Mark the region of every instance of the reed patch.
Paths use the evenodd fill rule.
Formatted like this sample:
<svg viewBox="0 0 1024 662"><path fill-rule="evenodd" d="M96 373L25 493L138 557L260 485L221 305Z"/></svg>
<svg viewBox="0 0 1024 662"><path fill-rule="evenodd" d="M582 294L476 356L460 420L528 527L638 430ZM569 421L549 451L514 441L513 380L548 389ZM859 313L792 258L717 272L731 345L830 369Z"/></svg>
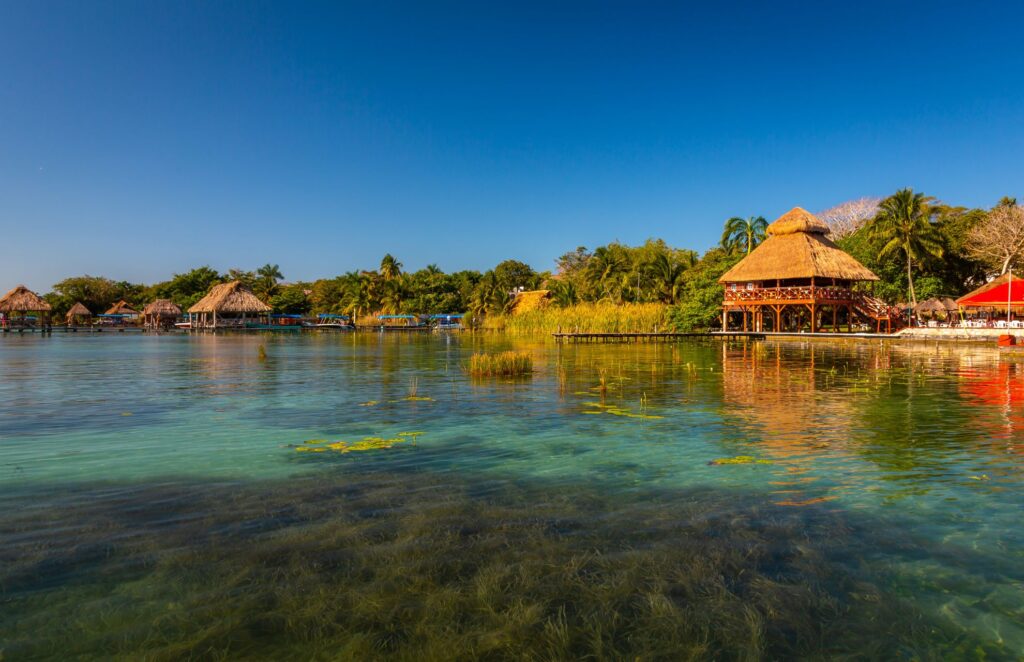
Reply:
<svg viewBox="0 0 1024 662"><path fill-rule="evenodd" d="M507 351L499 353L476 353L471 356L466 371L473 377L518 377L531 375L533 371L533 361L529 353L518 351Z"/></svg>

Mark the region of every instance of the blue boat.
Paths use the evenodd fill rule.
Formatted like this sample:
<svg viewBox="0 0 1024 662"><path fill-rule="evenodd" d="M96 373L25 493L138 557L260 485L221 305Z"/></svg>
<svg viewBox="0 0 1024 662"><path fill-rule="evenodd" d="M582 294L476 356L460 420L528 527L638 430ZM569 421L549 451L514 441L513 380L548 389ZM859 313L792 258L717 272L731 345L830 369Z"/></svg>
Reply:
<svg viewBox="0 0 1024 662"><path fill-rule="evenodd" d="M434 322L433 329L437 331L455 331L464 329L460 321L464 318L464 314L433 314L428 319L429 322Z"/></svg>

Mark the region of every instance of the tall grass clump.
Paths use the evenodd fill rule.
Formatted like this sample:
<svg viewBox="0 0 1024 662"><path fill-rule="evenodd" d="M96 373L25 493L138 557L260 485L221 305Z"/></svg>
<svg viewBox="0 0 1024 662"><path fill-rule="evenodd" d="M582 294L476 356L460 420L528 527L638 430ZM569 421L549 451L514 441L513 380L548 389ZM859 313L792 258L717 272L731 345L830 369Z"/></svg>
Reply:
<svg viewBox="0 0 1024 662"><path fill-rule="evenodd" d="M533 361L527 352L506 351L497 354L485 353L475 353L470 359L468 371L472 376L478 377L487 376L512 377L530 375L533 370Z"/></svg>
<svg viewBox="0 0 1024 662"><path fill-rule="evenodd" d="M658 303L618 304L607 302L583 303L565 307L550 306L504 317L488 323L509 333L526 335L533 334L547 334L559 332L624 333L647 333L673 330L670 306Z"/></svg>

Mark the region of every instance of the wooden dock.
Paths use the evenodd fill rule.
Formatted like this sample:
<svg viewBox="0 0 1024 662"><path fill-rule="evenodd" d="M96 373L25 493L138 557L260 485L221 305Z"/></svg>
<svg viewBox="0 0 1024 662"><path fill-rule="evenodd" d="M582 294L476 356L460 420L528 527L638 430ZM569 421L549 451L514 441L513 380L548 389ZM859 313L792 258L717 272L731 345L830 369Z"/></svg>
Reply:
<svg viewBox="0 0 1024 662"><path fill-rule="evenodd" d="M706 339L718 337L737 338L746 337L763 338L764 334L745 332L691 332L687 333L683 332L619 333L605 333L573 332L569 333L557 332L552 335L557 342L596 343L619 342L623 343L636 342L670 342L691 339Z"/></svg>
<svg viewBox="0 0 1024 662"><path fill-rule="evenodd" d="M808 340L819 339L899 339L896 334L825 332L811 333L790 332L712 331L699 333L695 332L685 333L663 332L641 333L600 333L578 332L566 333L560 332L552 334L556 342L597 343L618 342L622 343L637 342L670 342L691 339L745 339L762 340L771 338Z"/></svg>

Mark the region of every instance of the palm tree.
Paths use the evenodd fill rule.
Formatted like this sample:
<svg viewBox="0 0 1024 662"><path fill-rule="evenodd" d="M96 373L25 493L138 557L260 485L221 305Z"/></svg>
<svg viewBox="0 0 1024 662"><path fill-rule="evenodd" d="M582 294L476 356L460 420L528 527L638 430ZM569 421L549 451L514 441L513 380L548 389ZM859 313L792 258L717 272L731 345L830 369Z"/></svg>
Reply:
<svg viewBox="0 0 1024 662"><path fill-rule="evenodd" d="M741 250L748 254L760 243L765 239L768 224L763 216L752 216L745 219L740 217L732 217L726 221L721 239L721 246L730 252Z"/></svg>
<svg viewBox="0 0 1024 662"><path fill-rule="evenodd" d="M912 274L914 262L931 257L942 257L943 246L936 230L931 221L933 198L907 188L898 191L881 202L878 213L868 226L870 238L883 245L878 256L884 258L895 253L901 253L905 256L911 306L916 307L917 303Z"/></svg>
<svg viewBox="0 0 1024 662"><path fill-rule="evenodd" d="M658 299L663 303L674 304L678 301L679 285L682 274L696 263L697 257L693 251L677 251L677 255L671 255L666 252L659 253L649 264L645 265L649 281L654 285Z"/></svg>
<svg viewBox="0 0 1024 662"><path fill-rule="evenodd" d="M257 269L256 273L259 278L255 284L256 293L261 296L264 300L269 299L275 292L278 282L283 279L283 275L278 265L268 263Z"/></svg>
<svg viewBox="0 0 1024 662"><path fill-rule="evenodd" d="M615 245L598 247L587 262L586 275L592 284L596 286L601 298L613 299L613 292L621 293L621 289L624 279L629 280L629 262L625 254Z"/></svg>
<svg viewBox="0 0 1024 662"><path fill-rule="evenodd" d="M394 257L387 253L383 258L380 265L380 273L385 281L391 281L396 279L402 275L402 263L398 262Z"/></svg>
<svg viewBox="0 0 1024 662"><path fill-rule="evenodd" d="M555 280L551 286L552 299L558 307L566 307L578 303L579 298L576 287L570 280Z"/></svg>

